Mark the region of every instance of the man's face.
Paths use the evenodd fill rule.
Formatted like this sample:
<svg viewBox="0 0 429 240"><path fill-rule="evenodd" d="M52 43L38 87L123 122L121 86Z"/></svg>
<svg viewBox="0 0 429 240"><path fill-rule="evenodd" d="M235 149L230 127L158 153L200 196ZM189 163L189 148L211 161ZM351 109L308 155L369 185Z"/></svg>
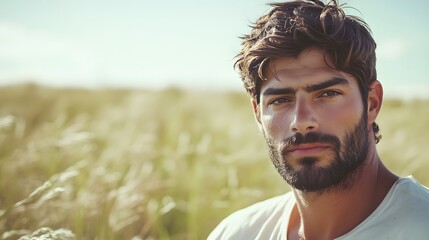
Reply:
<svg viewBox="0 0 429 240"><path fill-rule="evenodd" d="M331 68L325 63L322 50L312 48L305 51L296 58L285 57L272 61L267 72L267 81L262 83L260 101L258 105L254 102L255 113L265 137L273 163L280 174L292 187L305 191L322 191L338 187L347 187L352 174L366 160L368 149L368 121L367 116L356 80L350 75Z"/></svg>

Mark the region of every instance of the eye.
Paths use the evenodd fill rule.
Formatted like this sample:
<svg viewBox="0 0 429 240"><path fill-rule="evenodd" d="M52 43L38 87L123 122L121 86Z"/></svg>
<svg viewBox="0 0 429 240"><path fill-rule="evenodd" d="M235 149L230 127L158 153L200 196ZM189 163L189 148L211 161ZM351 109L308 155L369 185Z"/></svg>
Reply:
<svg viewBox="0 0 429 240"><path fill-rule="evenodd" d="M320 97L332 97L337 96L342 94L338 91L333 90L330 90L322 92L322 94L320 94Z"/></svg>
<svg viewBox="0 0 429 240"><path fill-rule="evenodd" d="M269 102L269 105L278 105L286 103L290 103L291 101L290 99L282 97L283 98L277 98Z"/></svg>

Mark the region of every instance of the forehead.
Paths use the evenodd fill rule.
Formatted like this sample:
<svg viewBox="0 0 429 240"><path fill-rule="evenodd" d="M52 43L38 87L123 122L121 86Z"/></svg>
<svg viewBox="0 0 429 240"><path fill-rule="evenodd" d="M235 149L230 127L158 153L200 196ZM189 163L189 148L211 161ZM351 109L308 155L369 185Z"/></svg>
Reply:
<svg viewBox="0 0 429 240"><path fill-rule="evenodd" d="M297 57L285 57L276 59L272 61L272 64L277 65L281 65L283 69L287 70L291 70L299 68L321 68L328 67L326 61L330 64L332 63L329 58L324 58L324 53L321 49L315 48L309 48L300 53Z"/></svg>
<svg viewBox="0 0 429 240"><path fill-rule="evenodd" d="M267 67L266 76L267 81L262 82L262 88L267 85L289 84L296 85L326 80L333 77L339 77L350 81L355 78L349 74L335 69L331 66L333 65L329 58L325 58L324 53L322 50L315 48L311 48L304 51L296 57L284 57L272 60Z"/></svg>

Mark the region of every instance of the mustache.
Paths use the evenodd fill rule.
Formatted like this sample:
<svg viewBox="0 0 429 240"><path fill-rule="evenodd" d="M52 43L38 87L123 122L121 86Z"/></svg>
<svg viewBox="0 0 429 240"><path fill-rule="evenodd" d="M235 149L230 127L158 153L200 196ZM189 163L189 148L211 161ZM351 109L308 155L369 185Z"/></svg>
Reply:
<svg viewBox="0 0 429 240"><path fill-rule="evenodd" d="M339 138L333 135L325 134L323 134L319 132L310 132L304 135L301 133L297 133L290 137L285 139L284 142L284 149L286 150L294 146L307 143L324 143L333 145L335 148L339 148L340 144L340 142Z"/></svg>

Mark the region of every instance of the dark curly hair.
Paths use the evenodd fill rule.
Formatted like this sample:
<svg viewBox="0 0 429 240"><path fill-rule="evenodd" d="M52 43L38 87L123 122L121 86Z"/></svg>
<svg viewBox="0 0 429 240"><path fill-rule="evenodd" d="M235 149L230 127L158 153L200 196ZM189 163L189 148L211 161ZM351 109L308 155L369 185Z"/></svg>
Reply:
<svg viewBox="0 0 429 240"><path fill-rule="evenodd" d="M264 70L271 60L281 57L296 57L307 48L316 47L322 49L325 55L325 59L331 60L333 68L350 74L357 79L365 110L367 106L367 100L370 84L377 79L376 72L376 57L375 52L376 44L366 23L358 17L344 14L343 5L339 5L337 0L333 0L326 4L318 0L299 0L284 3L274 3L270 4L273 9L267 14L260 17L252 27L251 33L242 37L242 48L237 57L234 67L238 69L245 87L250 96L259 103L260 99L260 93L261 81L265 80ZM381 138L378 125L374 122L372 126L377 144Z"/></svg>

